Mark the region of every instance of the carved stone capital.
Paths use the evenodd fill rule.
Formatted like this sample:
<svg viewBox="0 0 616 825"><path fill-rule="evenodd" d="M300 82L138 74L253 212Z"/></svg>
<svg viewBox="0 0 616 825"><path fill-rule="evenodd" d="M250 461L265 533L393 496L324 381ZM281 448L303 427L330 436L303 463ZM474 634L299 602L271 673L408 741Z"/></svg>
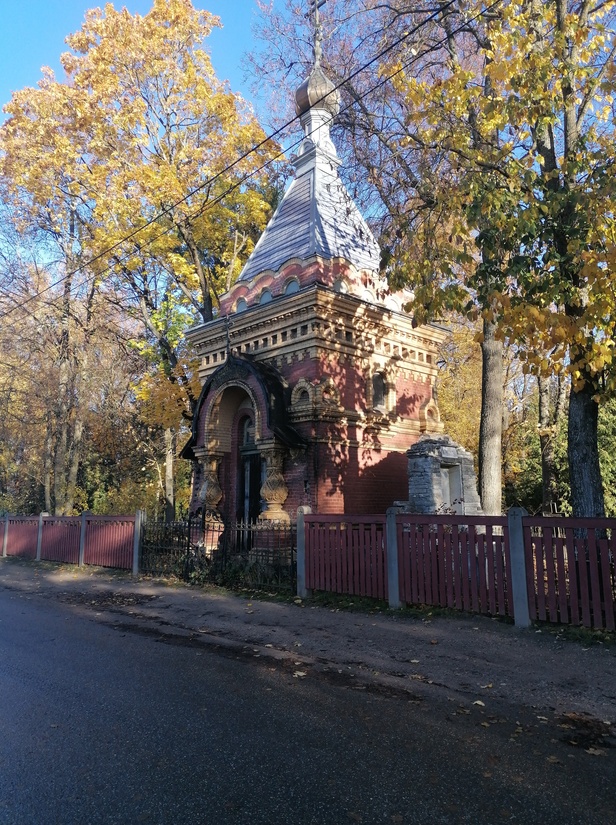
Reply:
<svg viewBox="0 0 616 825"><path fill-rule="evenodd" d="M203 506L206 521L221 521L221 516L218 506L223 494L218 477L218 469L222 456L215 454L203 452L198 458L203 467L203 482L199 491L198 498Z"/></svg>
<svg viewBox="0 0 616 825"><path fill-rule="evenodd" d="M266 510L259 515L261 520L290 522L290 516L281 508L288 496L288 491L283 474L283 466L284 452L279 448L265 449L262 454L266 462L266 468L265 479L260 491L260 496L266 504Z"/></svg>

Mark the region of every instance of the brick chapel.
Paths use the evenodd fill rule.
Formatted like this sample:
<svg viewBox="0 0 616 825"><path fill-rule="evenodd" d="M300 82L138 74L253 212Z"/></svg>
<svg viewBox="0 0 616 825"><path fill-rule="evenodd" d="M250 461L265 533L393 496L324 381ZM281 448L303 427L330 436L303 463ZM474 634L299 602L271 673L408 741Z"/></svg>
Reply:
<svg viewBox="0 0 616 825"><path fill-rule="evenodd" d="M440 416L433 392L438 347L445 337L444 329L431 325L416 328L403 306L409 295L390 293L380 270L380 250L374 237L338 175L340 162L328 128L339 109L339 95L321 67L317 48L312 71L296 92L296 108L305 134L295 161L295 176L234 286L221 299L219 317L186 333L199 358L202 387L190 440L182 455L196 459L191 510L212 519L293 521L299 505L309 505L315 513L380 514L396 501L408 498L407 450L424 434L441 432Z"/></svg>

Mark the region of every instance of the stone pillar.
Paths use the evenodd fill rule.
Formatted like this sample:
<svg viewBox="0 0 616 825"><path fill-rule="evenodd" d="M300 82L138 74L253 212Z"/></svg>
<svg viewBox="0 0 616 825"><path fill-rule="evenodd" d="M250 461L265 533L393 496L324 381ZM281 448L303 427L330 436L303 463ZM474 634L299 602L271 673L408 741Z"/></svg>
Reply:
<svg viewBox="0 0 616 825"><path fill-rule="evenodd" d="M203 480L198 493L198 500L203 508L205 520L218 522L222 521L222 517L218 507L223 495L218 476L218 469L222 456L217 454L195 449L195 453L203 468Z"/></svg>
<svg viewBox="0 0 616 825"><path fill-rule="evenodd" d="M282 449L278 447L270 447L261 451L266 463L266 470L265 479L260 491L260 496L266 504L266 510L259 515L259 520L290 522L290 516L281 508L288 496L288 489L285 483L282 470L284 454Z"/></svg>

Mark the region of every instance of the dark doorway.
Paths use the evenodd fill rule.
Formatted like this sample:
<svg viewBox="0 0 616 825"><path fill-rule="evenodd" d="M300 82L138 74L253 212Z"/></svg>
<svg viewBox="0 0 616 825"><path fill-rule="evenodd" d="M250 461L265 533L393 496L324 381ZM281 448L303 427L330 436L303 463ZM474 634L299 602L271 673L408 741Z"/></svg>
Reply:
<svg viewBox="0 0 616 825"><path fill-rule="evenodd" d="M250 522L255 521L259 516L261 511L260 500L261 478L261 458L259 453L242 453L240 460L238 508L238 519Z"/></svg>
<svg viewBox="0 0 616 825"><path fill-rule="evenodd" d="M262 462L261 457L255 446L255 440L254 423L250 417L246 416L239 423L239 455L238 480L237 518L241 521L252 522L257 520L261 511L260 491L262 483Z"/></svg>

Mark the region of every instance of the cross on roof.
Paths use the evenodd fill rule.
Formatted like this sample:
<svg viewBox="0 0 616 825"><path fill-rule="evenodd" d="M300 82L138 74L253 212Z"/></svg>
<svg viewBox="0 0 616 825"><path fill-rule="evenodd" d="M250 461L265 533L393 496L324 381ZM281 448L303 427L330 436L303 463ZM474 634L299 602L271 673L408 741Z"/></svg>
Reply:
<svg viewBox="0 0 616 825"><path fill-rule="evenodd" d="M322 43L323 37L322 26L320 20L319 10L326 2L326 0L309 0L309 10L306 16L310 16L311 12L314 16L314 62L316 66L320 65L320 62L322 54Z"/></svg>

